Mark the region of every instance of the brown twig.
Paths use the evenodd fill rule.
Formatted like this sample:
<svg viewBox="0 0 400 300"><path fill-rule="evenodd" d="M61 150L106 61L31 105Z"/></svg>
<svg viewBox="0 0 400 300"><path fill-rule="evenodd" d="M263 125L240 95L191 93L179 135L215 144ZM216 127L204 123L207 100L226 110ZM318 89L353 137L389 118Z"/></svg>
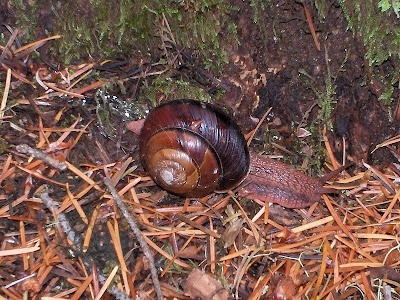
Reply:
<svg viewBox="0 0 400 300"><path fill-rule="evenodd" d="M0 104L0 119L3 119L4 115L4 110L6 106L8 96L11 80L11 69L7 69L6 81L5 84L2 100Z"/></svg>
<svg viewBox="0 0 400 300"><path fill-rule="evenodd" d="M15 29L11 36L10 37L3 51L0 56L0 64L1 64L8 53L8 52L12 50L10 49L12 44L13 44L15 39L16 39L18 33L18 29Z"/></svg>
<svg viewBox="0 0 400 300"><path fill-rule="evenodd" d="M23 153L31 156L42 161L51 166L57 169L63 171L65 170L69 167L66 163L59 160L53 157L45 152L41 150L32 148L29 146L25 144L21 144L16 146L16 150L21 153Z"/></svg>
<svg viewBox="0 0 400 300"><path fill-rule="evenodd" d="M181 221L198 229L209 235L214 237L218 239L221 238L221 235L216 232L201 225L189 219L182 215L178 214L176 217Z"/></svg>
<svg viewBox="0 0 400 300"><path fill-rule="evenodd" d="M82 238L78 235L75 232L71 226L69 221L64 213L58 213L57 216L59 223L63 230L67 235L68 239L72 242L78 252L82 253L82 258L87 268L90 269L92 264L91 258L86 255L83 255L82 246ZM53 214L57 214L56 213L58 209L58 205L54 201L46 192L41 197L43 202ZM114 285L109 290L110 293L118 299L123 300L129 300L130 298L124 292L119 289ZM103 275L99 275L100 282L104 285L106 279Z"/></svg>
<svg viewBox="0 0 400 300"><path fill-rule="evenodd" d="M118 193L111 182L109 178L105 177L104 180L105 185L107 186L117 205L131 228L141 247L144 254L148 260L151 273L155 290L157 295L157 299L161 300L164 299L161 288L159 280L153 257L150 251L149 247L142 234L136 221L132 215L136 216L134 212L129 211L123 202Z"/></svg>

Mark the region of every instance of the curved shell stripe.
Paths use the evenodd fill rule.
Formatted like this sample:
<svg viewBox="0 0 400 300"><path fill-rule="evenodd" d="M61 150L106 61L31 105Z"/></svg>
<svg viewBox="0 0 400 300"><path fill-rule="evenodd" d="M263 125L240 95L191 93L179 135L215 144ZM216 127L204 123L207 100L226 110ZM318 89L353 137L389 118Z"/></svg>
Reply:
<svg viewBox="0 0 400 300"><path fill-rule="evenodd" d="M140 145L141 158L147 171L157 184L172 193L189 197L202 197L215 190L220 191L228 190L240 184L249 172L249 154L244 138L237 125L225 114L211 105L193 100L175 100L159 106L151 111L145 121L141 132Z"/></svg>

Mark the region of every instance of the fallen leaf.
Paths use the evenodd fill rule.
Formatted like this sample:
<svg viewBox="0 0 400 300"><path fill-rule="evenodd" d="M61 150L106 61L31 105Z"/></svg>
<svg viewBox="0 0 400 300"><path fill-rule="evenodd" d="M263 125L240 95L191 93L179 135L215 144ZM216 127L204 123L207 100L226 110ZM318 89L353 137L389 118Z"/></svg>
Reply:
<svg viewBox="0 0 400 300"><path fill-rule="evenodd" d="M229 295L228 291L224 289L221 283L211 276L205 273L198 269L194 269L189 275L184 285L184 289L185 293L193 299L222 300L227 300Z"/></svg>

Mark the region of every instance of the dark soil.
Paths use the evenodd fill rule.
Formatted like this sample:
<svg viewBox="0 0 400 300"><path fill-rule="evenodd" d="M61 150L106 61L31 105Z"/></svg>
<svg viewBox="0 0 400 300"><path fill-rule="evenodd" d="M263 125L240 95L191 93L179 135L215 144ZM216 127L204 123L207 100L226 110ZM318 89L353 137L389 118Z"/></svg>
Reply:
<svg viewBox="0 0 400 300"><path fill-rule="evenodd" d="M392 120L390 114L398 103L398 91L393 95L395 100L389 108L378 100L379 92L375 87L363 84L369 76L368 63L364 60L365 49L359 40L347 28L347 24L342 11L338 5L332 5L323 23L318 21L316 7L308 7L311 13L321 47L321 51L318 50L313 40L305 15L303 5L292 1L281 1L260 15L257 25L253 22L252 9L244 1L232 1L242 9L232 15L238 27L238 32L241 44L238 49L231 49L231 62L224 73L224 79L232 84L239 83L239 88L233 88L233 92L225 94L223 98L226 104L236 109L240 121L244 127L249 129L254 125L249 123L249 116L261 117L269 107L273 108L273 116L278 117L282 123L279 128L297 127L316 100L316 96L303 76L299 75L299 70L303 69L316 80L310 84L321 91L325 91L328 74L327 63L337 92L333 95L333 100L337 101L332 116L333 129L328 136L339 161L343 154L343 141L345 141L347 159L358 163L362 160L376 163L393 161L393 156L385 149L369 154L375 146L388 138L398 134L400 127L398 120ZM320 110L316 105L306 120L306 124L310 124L318 118Z"/></svg>

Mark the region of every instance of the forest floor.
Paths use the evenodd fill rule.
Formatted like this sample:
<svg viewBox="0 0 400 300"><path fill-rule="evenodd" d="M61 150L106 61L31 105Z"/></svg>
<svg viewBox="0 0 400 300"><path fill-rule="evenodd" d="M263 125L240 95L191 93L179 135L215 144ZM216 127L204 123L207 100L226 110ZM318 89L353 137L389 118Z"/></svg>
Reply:
<svg viewBox="0 0 400 300"><path fill-rule="evenodd" d="M292 1L281 1L267 13L262 12L255 23L252 8L244 1L232 0L231 4L239 8L229 15L237 27L239 45L234 46L227 36L224 46L230 60L219 77L203 69L201 62L185 49L168 48L168 66L136 57L124 62L84 61L61 67L57 57L48 57L43 49L39 60L32 53L62 36L54 36L25 45L17 45L18 37L2 27L10 42L2 46L0 79L4 88L0 116L0 298L21 299L25 293L32 299L97 299L101 297L155 299L158 284L152 279L147 254L153 256L163 296L169 299L299 299L377 299L377 295L391 294L399 300L399 229L400 125L399 90L395 90L392 103L387 105L378 100L382 88L381 83L371 78L364 47L357 36L347 29L347 22L339 6L332 5L323 23L318 21L316 8ZM165 73L195 85L212 95L217 88L225 91L216 104L229 112L246 136L254 130L267 111L272 109L253 136L250 149L278 157L317 178L346 163L355 163L327 184L342 193L321 196L321 201L306 209L285 209L278 205L266 205L237 196L233 193L213 194L200 200L179 198L163 191L148 177L140 162L138 151L138 137L126 129L126 113L139 116L151 109L152 103L134 104L138 94L142 96L148 83ZM150 251L143 250L117 206L113 188L134 215ZM159 90L157 103L172 99L167 92ZM389 60L380 68L383 75L393 70ZM49 26L47 19L38 28ZM111 179L111 184L104 184L104 178Z"/></svg>

